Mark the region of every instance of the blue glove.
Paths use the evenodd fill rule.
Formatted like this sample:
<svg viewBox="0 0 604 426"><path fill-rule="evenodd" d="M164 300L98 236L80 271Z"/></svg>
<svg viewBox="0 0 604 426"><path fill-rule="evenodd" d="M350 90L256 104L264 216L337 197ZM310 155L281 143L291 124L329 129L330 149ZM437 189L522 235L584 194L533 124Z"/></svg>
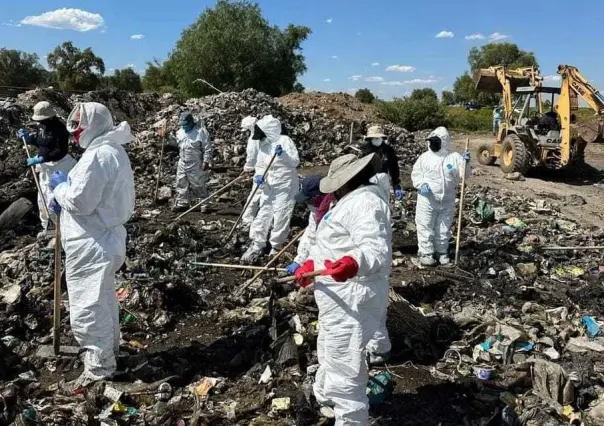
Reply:
<svg viewBox="0 0 604 426"><path fill-rule="evenodd" d="M52 192L53 190L60 184L68 181L68 174L63 171L55 171L52 175L50 179L49 185Z"/></svg>
<svg viewBox="0 0 604 426"><path fill-rule="evenodd" d="M21 139L25 139L26 142L30 142L33 138L33 135L29 134L26 129L22 128L17 131L17 137Z"/></svg>
<svg viewBox="0 0 604 426"><path fill-rule="evenodd" d="M462 158L467 162L469 162L471 158L470 152L466 151L462 153Z"/></svg>
<svg viewBox="0 0 604 426"><path fill-rule="evenodd" d="M281 145L277 145L275 149L275 153L277 156L281 156L283 152L283 149Z"/></svg>
<svg viewBox="0 0 604 426"><path fill-rule="evenodd" d="M394 188L395 198L400 201L401 200L403 199L406 193L398 186Z"/></svg>
<svg viewBox="0 0 604 426"><path fill-rule="evenodd" d="M419 189L419 194L423 196L426 196L430 194L431 192L431 190L428 184L426 183L425 183L421 185Z"/></svg>
<svg viewBox="0 0 604 426"><path fill-rule="evenodd" d="M296 271L301 265L295 262L287 266L286 271L288 274L293 275Z"/></svg>
<svg viewBox="0 0 604 426"><path fill-rule="evenodd" d="M264 179L262 175L258 175L254 177L254 181L258 186L262 184L264 181Z"/></svg>
<svg viewBox="0 0 604 426"><path fill-rule="evenodd" d="M57 201L53 198L50 203L50 209L56 214L60 214L62 208L61 207Z"/></svg>
<svg viewBox="0 0 604 426"><path fill-rule="evenodd" d="M42 156L38 156L34 157L28 158L26 162L28 167L33 166L34 166L43 162L44 160Z"/></svg>

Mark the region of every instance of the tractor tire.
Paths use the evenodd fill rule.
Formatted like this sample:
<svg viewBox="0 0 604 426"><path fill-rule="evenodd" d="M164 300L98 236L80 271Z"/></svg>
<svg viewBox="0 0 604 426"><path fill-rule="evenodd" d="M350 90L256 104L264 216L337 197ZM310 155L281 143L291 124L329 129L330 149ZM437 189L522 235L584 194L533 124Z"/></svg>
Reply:
<svg viewBox="0 0 604 426"><path fill-rule="evenodd" d="M496 161L496 157L492 156L493 151L492 146L487 144L482 144L484 145L479 146L476 152L477 159L481 165L489 166L494 165Z"/></svg>
<svg viewBox="0 0 604 426"><path fill-rule="evenodd" d="M502 150L500 158L500 168L505 173L513 173L518 172L524 175L526 174L530 167L530 154L527 149L525 144L517 135L512 133L507 135L504 140L502 146Z"/></svg>

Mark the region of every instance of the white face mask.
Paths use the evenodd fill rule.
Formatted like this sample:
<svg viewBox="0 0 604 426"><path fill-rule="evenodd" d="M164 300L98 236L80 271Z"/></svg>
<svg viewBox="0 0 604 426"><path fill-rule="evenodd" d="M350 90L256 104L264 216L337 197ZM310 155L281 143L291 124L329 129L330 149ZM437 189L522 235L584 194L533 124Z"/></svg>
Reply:
<svg viewBox="0 0 604 426"><path fill-rule="evenodd" d="M376 147L378 147L382 145L383 141L383 139L381 138L372 138L371 141L372 145Z"/></svg>

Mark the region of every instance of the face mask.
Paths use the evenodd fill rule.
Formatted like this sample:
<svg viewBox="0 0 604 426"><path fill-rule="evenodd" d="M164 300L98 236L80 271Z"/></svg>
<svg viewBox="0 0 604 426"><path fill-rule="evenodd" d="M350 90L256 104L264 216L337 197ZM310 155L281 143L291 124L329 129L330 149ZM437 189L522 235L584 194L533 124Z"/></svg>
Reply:
<svg viewBox="0 0 604 426"><path fill-rule="evenodd" d="M80 137L81 135L84 131L84 129L80 127L78 127L75 131L73 135L74 135L74 140L76 144L79 144L80 142Z"/></svg>
<svg viewBox="0 0 604 426"><path fill-rule="evenodd" d="M371 141L372 145L376 147L378 147L382 145L383 141L383 139L381 138L372 138Z"/></svg>
<svg viewBox="0 0 604 426"><path fill-rule="evenodd" d="M431 151L436 153L437 152L441 150L442 142L440 138L432 138L430 139L429 140L429 148Z"/></svg>
<svg viewBox="0 0 604 426"><path fill-rule="evenodd" d="M254 140L258 140L260 141L266 138L266 136L264 132L256 125L254 128L252 139Z"/></svg>
<svg viewBox="0 0 604 426"><path fill-rule="evenodd" d="M188 133L189 132L193 129L194 125L194 123L187 122L182 124L181 127L184 131Z"/></svg>

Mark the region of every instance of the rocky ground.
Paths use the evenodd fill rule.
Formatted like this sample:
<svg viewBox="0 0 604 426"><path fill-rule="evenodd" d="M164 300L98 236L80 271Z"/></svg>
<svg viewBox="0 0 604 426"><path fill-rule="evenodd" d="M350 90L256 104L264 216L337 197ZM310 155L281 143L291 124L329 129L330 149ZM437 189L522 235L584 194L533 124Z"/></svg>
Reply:
<svg viewBox="0 0 604 426"><path fill-rule="evenodd" d="M309 393L316 364L316 310L311 291L293 291L275 283L273 271L238 293L254 272L199 266L196 262L237 263L247 237L239 233L229 241L223 240L240 212L251 183L238 183L211 202L207 215L195 211L178 221L169 210L169 191L174 179L176 152L167 151L163 162L162 201L153 200L161 141L156 132L165 120L173 131L180 111L188 107L205 119L216 140L217 158L209 189L215 191L239 175L245 141L237 127L243 115L272 113L282 119L299 148L305 164L300 174L325 172L325 165L350 143L348 115L338 116L348 105L321 95L325 103L341 105L328 110L307 107L308 99L297 100L295 105L249 91L239 94L222 94L180 104L173 98L148 95L140 99L113 93L93 93L84 96L107 103L118 118L131 120L137 136L129 151L137 182L137 210L128 226L128 261L119 273L117 293L121 305L122 343L118 377L72 394L56 388L81 373L81 361L73 357L43 359L35 355L40 346L51 343L53 252L34 240L39 225L33 209L14 226L1 230L0 241L0 424L279 425L326 425ZM388 370L396 382L392 397L371 411L373 425L563 425L580 416L587 425L603 424L604 341L586 315L597 321L604 320L601 250L584 248L604 245L598 169L604 166L604 158L599 147L591 147L586 160L595 167L580 176L536 173L522 181L505 180L499 168L476 166L465 197L459 268L418 269L412 260L417 249L413 219L416 194L410 190L409 172L414 160L423 150L423 133L415 135L388 125L401 159L403 185L410 191L403 203L394 203L394 258L389 325L395 355L388 365L373 372ZM20 144L9 137L38 99L53 96L65 114L74 101L55 93L29 93L10 106L0 104L0 213L20 197L35 199L35 189ZM62 313L62 344L73 344L65 292ZM299 208L294 215L292 235L305 227L304 210ZM353 141L371 121L355 117ZM276 265L283 268L294 256L293 248ZM462 149L466 135L454 135L457 148ZM472 147L489 138L471 135ZM582 246L580 250L550 248Z"/></svg>

